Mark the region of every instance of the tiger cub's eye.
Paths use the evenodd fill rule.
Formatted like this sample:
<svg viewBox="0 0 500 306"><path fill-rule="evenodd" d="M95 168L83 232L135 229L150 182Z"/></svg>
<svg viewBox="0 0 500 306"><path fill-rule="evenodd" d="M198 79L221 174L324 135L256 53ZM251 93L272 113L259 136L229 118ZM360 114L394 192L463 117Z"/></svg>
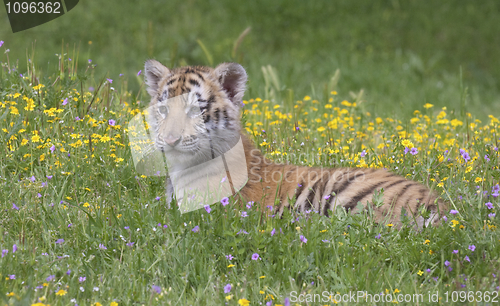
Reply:
<svg viewBox="0 0 500 306"><path fill-rule="evenodd" d="M168 110L166 106L160 106L158 109L160 113L166 115L168 112Z"/></svg>
<svg viewBox="0 0 500 306"><path fill-rule="evenodd" d="M193 118L194 118L200 115L201 113L199 107L191 107L187 113L188 117Z"/></svg>

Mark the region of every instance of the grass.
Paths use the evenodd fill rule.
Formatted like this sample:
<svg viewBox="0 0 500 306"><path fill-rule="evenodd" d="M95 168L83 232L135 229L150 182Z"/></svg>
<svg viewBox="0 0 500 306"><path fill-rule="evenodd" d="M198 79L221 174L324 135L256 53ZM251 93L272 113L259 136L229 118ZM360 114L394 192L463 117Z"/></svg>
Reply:
<svg viewBox="0 0 500 306"><path fill-rule="evenodd" d="M277 88L280 73L266 68L267 85L258 89L264 96L245 99L243 124L263 152L273 159L314 166L383 167L437 189L453 208L441 226L414 232L407 217L400 231L390 224L375 224L368 215L351 215L339 210L329 218L312 213L308 215L285 214L283 218L263 218L254 206L238 208L218 203L211 206L211 211L200 210L185 214L165 207L164 178L140 176L135 171L128 145L127 122L148 103L143 90L135 94L127 89L126 81L118 77L101 81L98 70L93 64L79 65L62 55L57 73L43 74L37 71L36 60L28 61L26 71L4 60L0 74L0 147L4 152L0 161L0 250L0 300L8 305L240 305L266 303L277 305L323 299L321 305L336 303L335 295L361 291L385 299L423 294L419 304L431 304L430 297L435 295L443 304L464 300L463 293L474 292L473 300L497 296L500 253L498 222L500 165L499 139L500 121L491 114L481 121L466 108L454 110L423 103L407 115L411 119L371 114L362 97L346 100L335 77L322 92L312 91L298 100ZM459 88L456 94L464 99L465 88ZM361 299L361 304L374 304Z"/></svg>
<svg viewBox="0 0 500 306"><path fill-rule="evenodd" d="M260 0L243 4L228 0L216 1L157 1L127 2L110 0L104 2L80 1L77 7L64 16L41 26L15 34L11 34L4 9L0 11L0 38L7 42L12 54L17 54L21 71L26 69L25 53L34 44L37 51L33 58L39 65L37 69L48 74L57 73L58 59L54 54L66 53L81 67L86 67L88 58L99 66L96 78L108 77L115 79L122 73L129 89L137 93L140 85L135 76L148 58L156 58L170 67L191 64L215 65L224 61L239 61L250 74L248 97L264 97L264 79L261 68L268 65L275 67L281 82L279 90L297 100L312 92L320 93L338 68L341 72L339 94L345 99L351 99L350 91L357 93L364 88L363 99L370 112L383 116L389 115L408 120L413 110L426 103L464 111L476 108L479 119L487 119L487 114L500 114L500 66L495 59L500 58L499 39L500 26L497 15L500 3L495 0L485 0L481 4L465 3L461 0L427 3L420 1L359 1L341 0L331 3L275 0L271 2ZM234 51L235 41L248 26L252 28ZM461 100L461 81L467 89L466 99ZM3 54L1 61L7 60Z"/></svg>

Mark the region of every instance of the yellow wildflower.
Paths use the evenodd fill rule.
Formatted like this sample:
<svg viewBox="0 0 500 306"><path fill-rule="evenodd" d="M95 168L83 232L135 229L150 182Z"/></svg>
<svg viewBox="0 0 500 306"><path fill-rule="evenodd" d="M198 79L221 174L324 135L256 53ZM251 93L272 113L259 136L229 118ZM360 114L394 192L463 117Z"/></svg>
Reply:
<svg viewBox="0 0 500 306"><path fill-rule="evenodd" d="M239 299L238 302L239 305L244 306L248 306L250 303L250 301L246 299Z"/></svg>

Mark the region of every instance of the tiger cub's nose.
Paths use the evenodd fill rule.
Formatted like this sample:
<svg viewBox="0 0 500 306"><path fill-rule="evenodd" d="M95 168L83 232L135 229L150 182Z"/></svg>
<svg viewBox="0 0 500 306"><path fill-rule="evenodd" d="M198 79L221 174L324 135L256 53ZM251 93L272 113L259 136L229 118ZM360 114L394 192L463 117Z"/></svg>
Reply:
<svg viewBox="0 0 500 306"><path fill-rule="evenodd" d="M181 142L182 136L178 136L168 135L164 140L169 146L174 147L178 145Z"/></svg>

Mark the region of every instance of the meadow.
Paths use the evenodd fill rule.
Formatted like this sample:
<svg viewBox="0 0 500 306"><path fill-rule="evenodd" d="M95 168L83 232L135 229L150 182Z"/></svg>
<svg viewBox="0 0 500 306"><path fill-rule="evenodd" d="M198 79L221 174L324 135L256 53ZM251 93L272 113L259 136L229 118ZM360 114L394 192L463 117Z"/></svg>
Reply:
<svg viewBox="0 0 500 306"><path fill-rule="evenodd" d="M318 2L253 1L241 6L233 1L129 2L107 1L80 1L81 15L76 10L45 25L13 35L0 12L0 111L0 305L297 305L465 304L492 305L500 300L500 235L498 210L500 206L500 66L493 61L499 55L498 1L484 1L480 6L457 0L446 3L424 3L420 1L374 1L364 7L355 1L337 1L327 7ZM233 198L187 214L166 207L165 177L145 176L136 171L129 146L128 122L146 108L149 99L143 85L143 62L153 57L172 67L188 64L216 65L223 61L238 61L246 67L250 80L242 111L243 128L271 160L318 167L382 167L435 189L451 206L440 226L415 231L410 216L403 216L403 227L388 223L375 224L368 213L353 215L338 210L328 218L312 212L304 215L288 212L281 218L264 216L252 202L236 208ZM376 196L370 205L378 205Z"/></svg>
<svg viewBox="0 0 500 306"><path fill-rule="evenodd" d="M242 207L217 203L207 208L181 215L176 209L168 209L165 203L164 178L142 176L136 173L128 146L127 124L145 105L147 97L124 90L120 79L106 79L93 89L92 71L99 68L90 63L79 71L67 56L61 55L59 74L38 75L34 61L21 75L16 66L4 62L1 69L0 118L0 146L3 151L0 174L1 222L0 297L5 305L169 305L288 305L314 301L317 305L348 304L342 295L360 291L384 301L422 297L421 304L431 304L433 294L443 304L459 301L491 302L498 298L500 248L497 210L499 206L499 118L492 115L482 122L469 112L456 112L427 103L415 110L410 120L376 116L365 110L362 101L340 99L335 77L325 97L308 95L299 100L283 98L272 101L258 97L244 99L243 125L262 151L274 160L314 166L384 167L437 189L452 206L441 226L414 232L410 217L404 218L402 230L396 229L394 224L375 224L368 215L350 215L339 209L329 218L313 213L301 216L289 211L282 218L264 217L252 203ZM376 304L361 297L360 304ZM277 94L269 87L269 95Z"/></svg>

